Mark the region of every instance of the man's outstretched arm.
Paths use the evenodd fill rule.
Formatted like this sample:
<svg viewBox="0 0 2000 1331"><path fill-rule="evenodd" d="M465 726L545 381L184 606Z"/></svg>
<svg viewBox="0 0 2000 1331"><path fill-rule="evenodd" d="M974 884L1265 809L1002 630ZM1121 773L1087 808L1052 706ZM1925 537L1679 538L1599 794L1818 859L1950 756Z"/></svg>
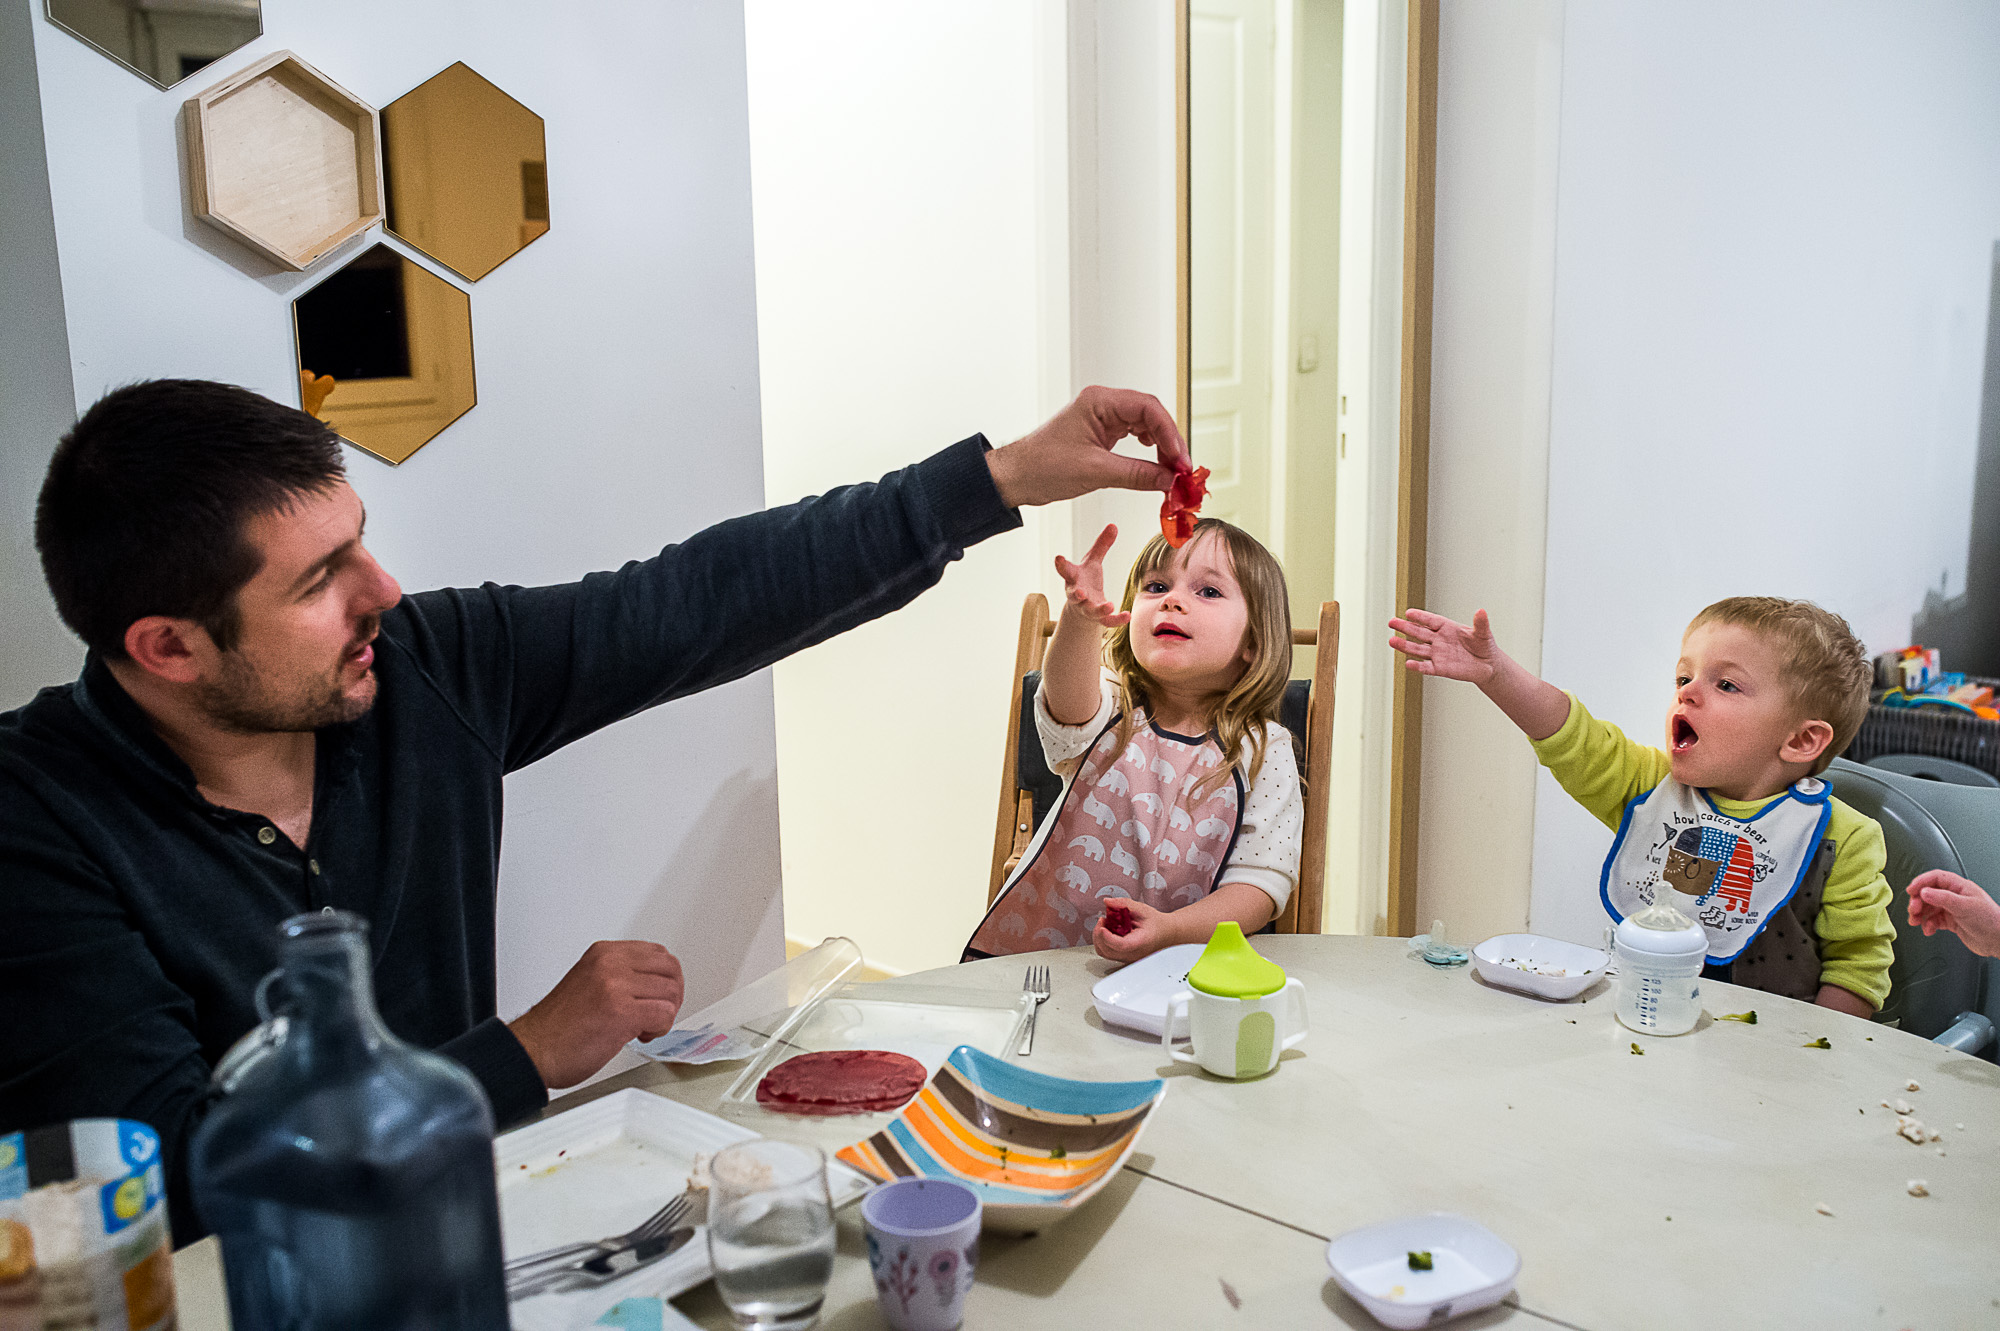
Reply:
<svg viewBox="0 0 2000 1331"><path fill-rule="evenodd" d="M646 560L567 584L529 589L492 586L409 596L385 623L385 635L410 650L421 668L513 770L605 725L656 704L736 679L903 605L934 584L967 546L1020 524L1016 505L1051 502L1109 486L1166 491L1175 468L1186 465L1185 447L1160 403L1146 395L1093 388L1033 433L999 450L977 435L875 482L842 487L823 495L716 524ZM1110 451L1122 437L1135 437L1165 460L1157 463Z"/></svg>

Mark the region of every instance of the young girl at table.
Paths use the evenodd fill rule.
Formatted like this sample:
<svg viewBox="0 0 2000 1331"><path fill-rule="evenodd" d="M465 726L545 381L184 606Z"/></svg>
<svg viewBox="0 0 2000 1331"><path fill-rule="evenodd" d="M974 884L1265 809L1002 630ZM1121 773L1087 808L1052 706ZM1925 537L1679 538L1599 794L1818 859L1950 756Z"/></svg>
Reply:
<svg viewBox="0 0 2000 1331"><path fill-rule="evenodd" d="M1156 535L1142 550L1127 580L1121 607L1105 600L1102 563L1117 533L1107 526L1080 564L1055 560L1068 594L1045 659L1033 713L1049 767L1067 779L1059 799L967 946L966 959L1089 943L1109 959L1128 963L1173 943L1206 942L1218 923L1234 919L1248 935L1281 912L1296 882L1303 831L1303 800L1289 733L1275 720L1293 659L1284 571L1252 536L1223 521L1203 518L1178 550Z"/></svg>

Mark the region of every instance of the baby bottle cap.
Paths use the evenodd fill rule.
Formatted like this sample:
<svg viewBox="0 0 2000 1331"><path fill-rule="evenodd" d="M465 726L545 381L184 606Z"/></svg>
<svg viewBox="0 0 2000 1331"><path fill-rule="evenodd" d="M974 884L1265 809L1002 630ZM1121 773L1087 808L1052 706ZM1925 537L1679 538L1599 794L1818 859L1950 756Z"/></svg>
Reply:
<svg viewBox="0 0 2000 1331"><path fill-rule="evenodd" d="M1677 932L1693 927L1695 922L1667 901L1662 900L1629 916L1631 923L1639 927L1667 932Z"/></svg>
<svg viewBox="0 0 2000 1331"><path fill-rule="evenodd" d="M1707 935L1700 926L1670 903L1662 900L1627 917L1615 933L1620 947L1643 953L1678 956L1707 950Z"/></svg>
<svg viewBox="0 0 2000 1331"><path fill-rule="evenodd" d="M1261 997L1278 991L1286 985L1286 974L1282 968L1257 953L1244 938L1240 925L1232 920L1217 925L1209 942L1187 978L1191 988L1216 996L1244 999Z"/></svg>

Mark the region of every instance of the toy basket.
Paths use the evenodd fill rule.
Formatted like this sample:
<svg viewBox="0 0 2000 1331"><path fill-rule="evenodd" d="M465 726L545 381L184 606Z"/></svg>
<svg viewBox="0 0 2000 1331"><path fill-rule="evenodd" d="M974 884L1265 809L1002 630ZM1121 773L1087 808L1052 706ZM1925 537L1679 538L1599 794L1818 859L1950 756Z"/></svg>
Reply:
<svg viewBox="0 0 2000 1331"><path fill-rule="evenodd" d="M1861 728L1842 756L1859 763L1887 754L1912 754L1953 759L2000 777L2000 722L1987 720L1958 709L1940 706L1893 707L1878 703L1871 706ZM1973 682L1991 686L2000 694L2000 679L1967 677Z"/></svg>

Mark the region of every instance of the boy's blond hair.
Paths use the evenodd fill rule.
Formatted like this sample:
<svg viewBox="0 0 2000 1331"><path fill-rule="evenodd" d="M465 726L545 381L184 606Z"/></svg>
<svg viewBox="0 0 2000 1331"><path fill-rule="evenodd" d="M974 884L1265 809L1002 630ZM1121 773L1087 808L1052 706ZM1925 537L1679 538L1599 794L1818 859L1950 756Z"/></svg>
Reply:
<svg viewBox="0 0 2000 1331"><path fill-rule="evenodd" d="M1816 775L1824 771L1855 737L1867 713L1873 670L1864 647L1843 618L1808 601L1754 596L1725 598L1701 610L1690 623L1684 635L1707 623L1738 625L1760 635L1778 647L1793 702L1801 720L1823 720L1833 728L1833 737L1811 770Z"/></svg>
<svg viewBox="0 0 2000 1331"><path fill-rule="evenodd" d="M1290 605L1282 566L1261 543L1242 529L1219 519L1199 519L1185 549L1210 536L1221 542L1246 603L1246 641L1252 657L1239 681L1215 700L1212 727L1223 753L1234 760L1247 740L1251 750L1245 785L1254 785L1266 755L1266 722L1276 721L1292 664ZM1137 660L1130 642L1130 626L1119 626L1107 636L1104 658L1118 682L1120 716L1113 752L1121 752L1133 731L1135 710L1150 706L1150 695L1157 686ZM1143 547L1128 577L1121 608L1129 613L1144 579L1171 561L1178 552L1157 534ZM1191 790L1194 800L1205 798L1227 779L1234 762L1222 763Z"/></svg>

